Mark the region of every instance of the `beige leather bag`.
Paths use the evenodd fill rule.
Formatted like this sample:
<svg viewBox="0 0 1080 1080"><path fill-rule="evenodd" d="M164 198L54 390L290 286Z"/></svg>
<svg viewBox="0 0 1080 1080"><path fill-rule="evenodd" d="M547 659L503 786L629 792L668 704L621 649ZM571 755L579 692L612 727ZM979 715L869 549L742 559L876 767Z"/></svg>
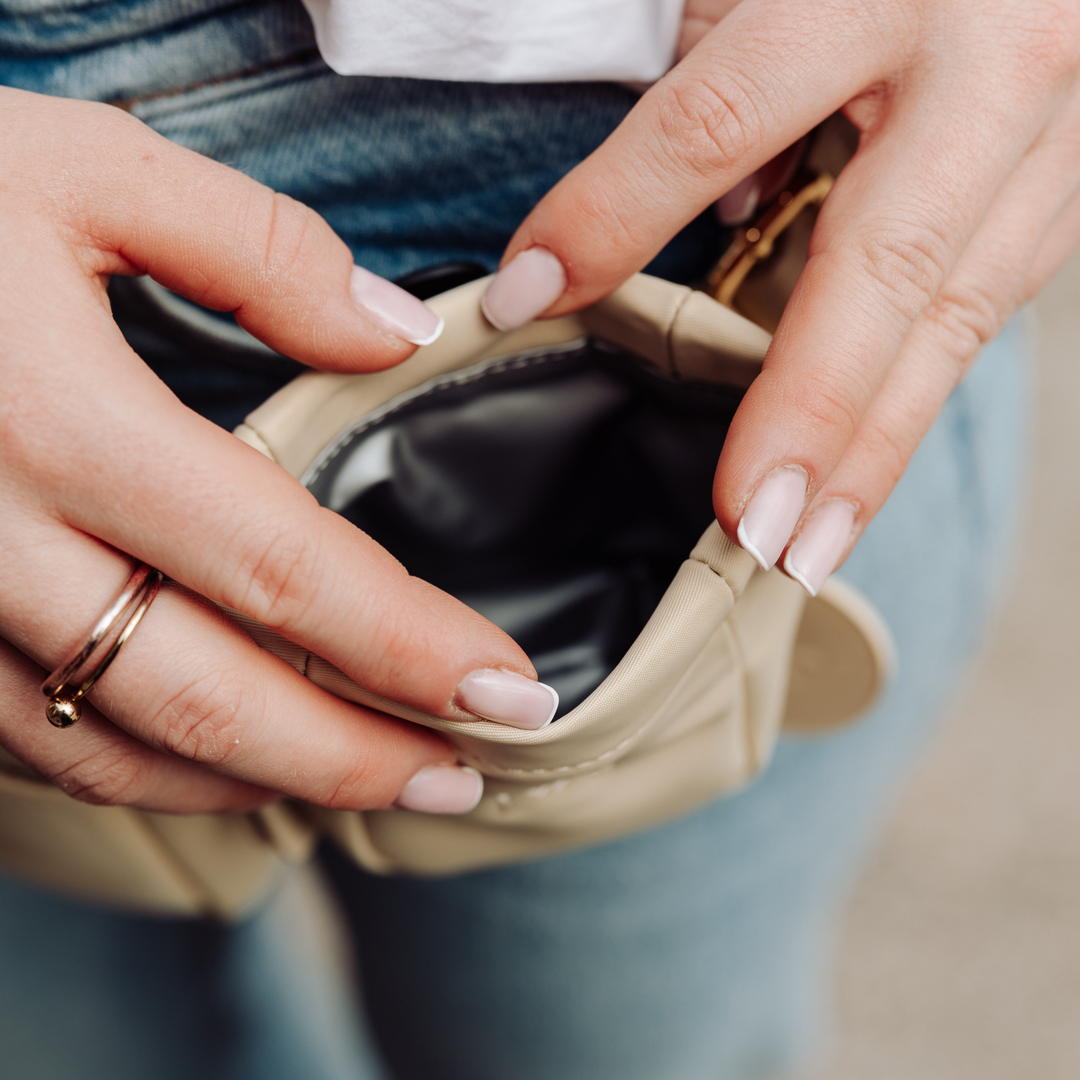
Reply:
<svg viewBox="0 0 1080 1080"><path fill-rule="evenodd" d="M713 523L688 554L649 620L615 669L576 707L540 732L515 730L483 721L459 723L427 715L369 693L328 663L243 616L234 616L255 639L331 693L440 730L485 777L485 794L475 811L457 818L400 811L340 812L287 803L248 815L179 817L75 802L9 758L0 759L0 865L20 877L90 899L163 913L237 917L258 902L285 863L307 859L319 831L332 837L367 868L384 873L439 874L490 866L611 839L670 819L749 782L766 765L782 728L798 734L822 731L851 720L871 705L889 679L893 655L889 632L866 600L836 577L809 603L798 586L775 570L765 575ZM483 320L478 303L488 280L469 283L430 302L447 321L443 337L394 369L369 375L304 374L251 414L235 434L299 478L311 479L364 426L408 401L593 340L609 343L676 379L746 388L759 369L770 335L702 293L639 274L610 297L578 314L502 334Z"/></svg>

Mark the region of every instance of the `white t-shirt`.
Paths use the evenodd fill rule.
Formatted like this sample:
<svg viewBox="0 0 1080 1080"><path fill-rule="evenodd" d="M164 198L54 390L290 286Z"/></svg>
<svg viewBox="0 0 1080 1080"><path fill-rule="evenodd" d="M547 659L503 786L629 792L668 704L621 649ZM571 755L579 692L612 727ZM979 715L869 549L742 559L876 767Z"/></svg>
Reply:
<svg viewBox="0 0 1080 1080"><path fill-rule="evenodd" d="M457 81L514 82L599 80L652 82L664 75L673 62L684 0L303 0L313 20L318 46L328 65L339 74L408 77Z"/></svg>

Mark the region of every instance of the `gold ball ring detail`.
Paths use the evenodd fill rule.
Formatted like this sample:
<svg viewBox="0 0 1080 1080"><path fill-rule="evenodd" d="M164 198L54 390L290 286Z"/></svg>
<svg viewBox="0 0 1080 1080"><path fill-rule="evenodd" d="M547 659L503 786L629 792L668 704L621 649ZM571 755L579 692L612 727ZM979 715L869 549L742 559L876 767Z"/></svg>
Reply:
<svg viewBox="0 0 1080 1080"><path fill-rule="evenodd" d="M46 710L46 717L55 728L67 728L76 723L81 715L81 701L109 667L121 648L137 627L159 590L163 577L161 572L140 561L123 588L94 626L87 640L71 652L60 667L50 674L40 688L49 701Z"/></svg>

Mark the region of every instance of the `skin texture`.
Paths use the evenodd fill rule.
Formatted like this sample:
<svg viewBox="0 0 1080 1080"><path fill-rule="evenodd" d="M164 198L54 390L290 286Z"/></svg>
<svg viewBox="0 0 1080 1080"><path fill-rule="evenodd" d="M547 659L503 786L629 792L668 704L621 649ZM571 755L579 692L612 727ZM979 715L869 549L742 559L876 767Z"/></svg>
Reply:
<svg viewBox="0 0 1080 1080"><path fill-rule="evenodd" d="M0 559L4 568L0 604L0 744L74 796L92 802L186 812L248 809L286 793L327 807L364 808L390 805L419 768L456 759L453 750L432 732L333 698L257 646L202 598L240 609L326 657L366 687L445 717L463 716L451 702L461 678L477 668L498 668L536 677L529 660L504 633L450 596L415 578L362 532L317 504L289 475L236 439L183 407L128 347L111 318L106 291L108 275L146 272L171 289L213 309L233 311L242 326L274 348L313 366L336 371L377 371L405 359L415 348L377 328L349 299L350 251L315 213L230 169L173 145L117 109L0 89L0 232L5 242L0 274ZM130 556L146 561L172 578L90 697L82 722L65 732L48 726L39 683L85 636L131 572Z"/></svg>
<svg viewBox="0 0 1080 1080"><path fill-rule="evenodd" d="M569 286L545 315L565 314L604 296L645 264L681 226L840 108L861 131L860 148L825 202L809 257L758 379L742 403L720 458L713 494L718 521L733 539L747 502L766 475L783 466L805 469L810 487L796 534L831 499L853 504L856 517L841 562L892 490L919 442L983 346L1047 280L1080 240L1080 91L1080 3L1070 0L742 0L689 0L681 46L683 61L649 91L606 143L554 188L520 227L503 260L536 245L555 253L565 270Z"/></svg>

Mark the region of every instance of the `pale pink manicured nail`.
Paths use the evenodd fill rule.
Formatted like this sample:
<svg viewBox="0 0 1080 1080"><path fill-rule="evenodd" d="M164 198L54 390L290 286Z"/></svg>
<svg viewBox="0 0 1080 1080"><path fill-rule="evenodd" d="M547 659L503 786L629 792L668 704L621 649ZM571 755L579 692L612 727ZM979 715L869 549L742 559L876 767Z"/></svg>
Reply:
<svg viewBox="0 0 1080 1080"><path fill-rule="evenodd" d="M483 793L483 778L477 770L470 767L445 764L425 766L407 782L395 804L401 808L432 814L462 814L471 811L478 804Z"/></svg>
<svg viewBox="0 0 1080 1080"><path fill-rule="evenodd" d="M485 719L513 727L534 730L546 726L553 718L558 707L559 699L557 692L550 686L527 678L519 674L492 669L478 669L467 675L459 685L455 700L463 708Z"/></svg>
<svg viewBox="0 0 1080 1080"><path fill-rule="evenodd" d="M481 301L482 310L487 318L497 329L505 331L517 329L527 324L547 309L562 295L566 287L566 276L562 265L555 255L543 247L534 247L522 252L500 270L488 287Z"/></svg>
<svg viewBox="0 0 1080 1080"><path fill-rule="evenodd" d="M837 500L827 503L814 513L788 551L784 561L784 570L803 586L811 597L815 596L835 568L849 541L854 524L855 506L845 501Z"/></svg>
<svg viewBox="0 0 1080 1080"><path fill-rule="evenodd" d="M758 206L762 191L761 180L757 172L745 178L716 202L716 213L721 223L730 226L741 225L751 218Z"/></svg>
<svg viewBox="0 0 1080 1080"><path fill-rule="evenodd" d="M353 300L377 326L391 334L419 346L432 344L443 331L445 321L421 301L403 289L359 266L353 266L350 289Z"/></svg>
<svg viewBox="0 0 1080 1080"><path fill-rule="evenodd" d="M807 475L803 469L796 467L783 467L774 471L763 481L747 504L737 530L738 539L743 548L751 554L764 571L773 566L787 543L802 512L806 497Z"/></svg>

